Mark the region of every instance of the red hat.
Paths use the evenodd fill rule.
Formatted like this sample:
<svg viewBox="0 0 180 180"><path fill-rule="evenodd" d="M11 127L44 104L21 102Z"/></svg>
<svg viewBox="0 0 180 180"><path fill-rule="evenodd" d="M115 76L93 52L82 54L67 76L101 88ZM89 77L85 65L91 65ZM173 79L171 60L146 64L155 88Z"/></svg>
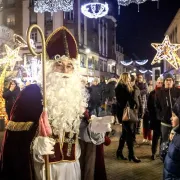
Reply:
<svg viewBox="0 0 180 180"><path fill-rule="evenodd" d="M64 55L72 59L76 59L78 55L78 50L76 41L74 37L71 33L66 27L63 26L57 29L53 32L50 35L47 39L46 42L46 50L48 55L50 59L55 59L53 58L57 55L63 56Z"/></svg>

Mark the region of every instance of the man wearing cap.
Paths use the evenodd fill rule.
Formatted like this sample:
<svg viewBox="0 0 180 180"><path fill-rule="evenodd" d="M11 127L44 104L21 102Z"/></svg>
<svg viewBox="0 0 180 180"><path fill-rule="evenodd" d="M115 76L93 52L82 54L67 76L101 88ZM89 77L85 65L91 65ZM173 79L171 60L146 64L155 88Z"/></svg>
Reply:
<svg viewBox="0 0 180 180"><path fill-rule="evenodd" d="M50 174L50 180L81 180L81 173L79 160L81 153L81 151L78 140L80 139L88 143L92 143L98 145L103 143L105 133L111 130L110 125L106 120L102 122L101 120L96 117L92 117L90 122L86 111L88 96L86 89L81 80L79 73L79 66L76 59L78 54L76 42L74 38L71 34L64 26L54 31L49 37L46 42L46 50L48 55L51 60L47 61L46 77L47 105L48 118L52 131L52 137L45 137L38 135L39 118L42 111L42 106L40 88L35 84L27 86L22 92L15 104L12 112L11 119L8 123L2 147L1 163L1 175L0 179L5 180L17 179L18 180L45 180L45 169L45 162L44 155L48 155ZM95 154L88 148L89 158L90 161L95 161ZM91 164L92 166L88 167L92 174L88 174L93 180L93 172L95 164Z"/></svg>
<svg viewBox="0 0 180 180"><path fill-rule="evenodd" d="M154 160L155 160L156 156L157 149L158 143L158 141L161 135L161 121L157 119L156 113L155 100L156 94L159 89L162 88L163 84L163 78L161 77L159 77L156 82L156 86L154 90L150 92L149 96L148 97L147 106L149 113L150 123L150 127L153 131L152 146L152 154L151 159Z"/></svg>
<svg viewBox="0 0 180 180"><path fill-rule="evenodd" d="M169 73L165 75L164 80L164 87L157 91L156 100L156 101L157 118L160 120L161 120L161 130L162 136L161 143L167 142L169 138L169 134L170 134L172 128L171 126L171 122L172 108L176 101L179 96L180 98L180 89L174 87L174 76L171 74Z"/></svg>

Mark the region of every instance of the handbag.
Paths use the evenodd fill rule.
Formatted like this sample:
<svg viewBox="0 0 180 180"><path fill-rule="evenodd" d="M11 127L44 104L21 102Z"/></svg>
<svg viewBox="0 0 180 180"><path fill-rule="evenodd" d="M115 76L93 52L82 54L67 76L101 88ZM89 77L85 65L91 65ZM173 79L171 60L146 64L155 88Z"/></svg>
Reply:
<svg viewBox="0 0 180 180"><path fill-rule="evenodd" d="M135 122L133 123L138 122L138 115L136 109L131 109L128 102L127 103L127 104L123 111L122 121L125 122Z"/></svg>

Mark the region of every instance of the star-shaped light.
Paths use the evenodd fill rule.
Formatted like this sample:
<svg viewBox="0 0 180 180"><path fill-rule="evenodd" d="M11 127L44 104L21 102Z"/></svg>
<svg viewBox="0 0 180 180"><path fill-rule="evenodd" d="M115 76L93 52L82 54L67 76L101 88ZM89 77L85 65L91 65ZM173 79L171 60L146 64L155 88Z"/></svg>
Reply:
<svg viewBox="0 0 180 180"><path fill-rule="evenodd" d="M19 55L19 53L20 47L18 47L15 49L14 50L12 49L7 45L5 45L6 56L4 57L0 60L0 64L9 63L9 64L11 68L11 70L12 72L14 68L17 61L21 61L22 59Z"/></svg>
<svg viewBox="0 0 180 180"><path fill-rule="evenodd" d="M164 40L163 40L162 44L158 43L153 43L151 44L157 51L156 55L153 60L151 64L153 65L154 64L161 61L161 60L165 60L169 62L175 69L179 69L178 68L180 64L177 61L177 56L176 52L179 48L180 50L180 44L172 44L169 39L169 37L170 36L166 35Z"/></svg>

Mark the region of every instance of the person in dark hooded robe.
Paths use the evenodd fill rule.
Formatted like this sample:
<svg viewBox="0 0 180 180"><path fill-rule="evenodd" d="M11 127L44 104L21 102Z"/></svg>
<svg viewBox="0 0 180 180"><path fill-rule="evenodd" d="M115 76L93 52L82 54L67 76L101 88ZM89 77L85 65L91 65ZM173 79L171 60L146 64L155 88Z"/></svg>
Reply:
<svg viewBox="0 0 180 180"><path fill-rule="evenodd" d="M31 143L36 135L38 128L39 122L39 118L42 111L42 97L40 89L37 85L33 84L26 87L20 94L15 103L11 112L11 116L10 120L7 125L2 144L2 147L0 159L1 164L0 168L0 180L11 180L15 179L20 180L34 180L33 160L31 150Z"/></svg>

